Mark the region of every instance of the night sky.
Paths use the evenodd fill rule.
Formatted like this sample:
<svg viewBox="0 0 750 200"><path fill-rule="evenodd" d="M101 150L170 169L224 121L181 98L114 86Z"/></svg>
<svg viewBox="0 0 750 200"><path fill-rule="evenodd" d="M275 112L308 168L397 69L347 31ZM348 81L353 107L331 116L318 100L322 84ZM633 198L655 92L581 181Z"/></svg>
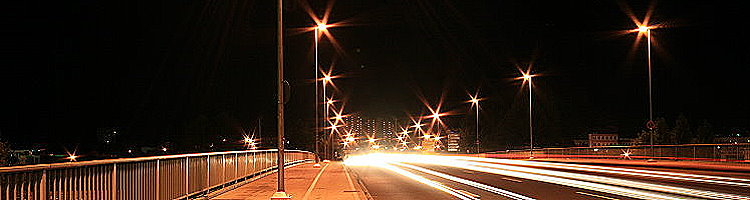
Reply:
<svg viewBox="0 0 750 200"><path fill-rule="evenodd" d="M634 46L635 34L620 34L624 30L637 28L623 10L630 9L641 19L654 1L430 1L350 0L310 2L289 0L285 13L286 76L292 86L292 96L287 108L287 125L292 146L303 147L310 143L313 115L313 33L299 31L315 24L304 8L309 7L320 16L332 5L330 22L342 24L330 30L338 44L337 48L327 38L320 42L320 59L323 66L334 66L333 73L343 77L335 81L346 104L346 112L366 115L402 117L427 112L419 97L435 104L444 95L443 109L457 114L447 120L467 120L467 94L478 90L484 99L482 114L487 147L493 149L522 145L527 139L527 94L516 77L520 76L518 69L533 64L535 109L537 137L543 146L564 145L593 127L617 127L622 136L633 137L647 120L647 77L644 40ZM89 146L95 142L98 127L119 127L123 133L118 142L128 145L210 141L219 136L240 138L240 131L254 129L262 117L264 140L271 141L275 130L276 10L274 1L59 1L53 2L23 1L3 6L0 87L0 138L18 146L44 142L51 147ZM686 115L694 126L705 119L712 123L718 134L731 129L747 130L750 126L750 85L745 78L749 74L750 50L747 28L748 7L740 1L657 1L651 22L664 27L653 30L654 102L655 116L666 118L671 124L678 114Z"/></svg>

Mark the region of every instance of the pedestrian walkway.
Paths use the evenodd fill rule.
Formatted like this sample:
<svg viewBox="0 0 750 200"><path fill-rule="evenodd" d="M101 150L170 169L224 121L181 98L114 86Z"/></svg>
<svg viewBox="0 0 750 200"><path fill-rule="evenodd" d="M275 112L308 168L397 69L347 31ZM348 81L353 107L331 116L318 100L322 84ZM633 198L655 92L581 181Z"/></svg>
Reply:
<svg viewBox="0 0 750 200"><path fill-rule="evenodd" d="M341 162L332 162L328 163L321 163L322 167L318 168L314 168L312 163L306 163L286 169L285 173L286 183L286 192L292 195L292 199L309 200L366 200L365 196L356 184ZM212 199L219 200L251 200L260 199L268 200L276 190L277 182L277 175L274 173L222 194Z"/></svg>

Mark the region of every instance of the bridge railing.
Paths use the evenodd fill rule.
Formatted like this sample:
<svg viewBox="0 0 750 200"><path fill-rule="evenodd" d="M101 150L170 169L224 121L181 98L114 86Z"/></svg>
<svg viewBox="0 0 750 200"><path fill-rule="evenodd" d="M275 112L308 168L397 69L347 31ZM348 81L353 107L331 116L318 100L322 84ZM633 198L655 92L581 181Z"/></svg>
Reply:
<svg viewBox="0 0 750 200"><path fill-rule="evenodd" d="M574 158L597 159L654 159L677 160L707 161L718 162L733 162L741 164L750 164L750 143L731 143L729 144L694 144L672 145L654 145L653 148L648 145L630 146L606 146L584 147L552 148L534 149L534 158ZM507 158L528 158L530 155L529 149L524 150L513 150L489 152L485 155L492 157Z"/></svg>
<svg viewBox="0 0 750 200"><path fill-rule="evenodd" d="M62 200L66 199L119 200L150 200L183 199L198 196L223 187L258 175L276 168L277 150L249 150L247 151L238 151L203 153L133 158L114 159L61 163L6 167L0 168L0 199L15 200ZM285 160L288 165L315 159L315 154L306 151L286 150Z"/></svg>

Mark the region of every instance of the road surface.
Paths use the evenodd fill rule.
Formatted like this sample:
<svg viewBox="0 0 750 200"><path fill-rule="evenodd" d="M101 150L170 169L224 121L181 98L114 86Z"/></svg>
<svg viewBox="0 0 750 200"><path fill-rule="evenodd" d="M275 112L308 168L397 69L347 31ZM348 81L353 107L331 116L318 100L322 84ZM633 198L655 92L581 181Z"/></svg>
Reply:
<svg viewBox="0 0 750 200"><path fill-rule="evenodd" d="M494 159L456 156L388 154L371 154L351 157L344 162L373 199L406 199L423 200L458 199L603 199L611 200L618 199L750 199L750 174L739 172L706 171L677 169L604 166L521 160Z"/></svg>

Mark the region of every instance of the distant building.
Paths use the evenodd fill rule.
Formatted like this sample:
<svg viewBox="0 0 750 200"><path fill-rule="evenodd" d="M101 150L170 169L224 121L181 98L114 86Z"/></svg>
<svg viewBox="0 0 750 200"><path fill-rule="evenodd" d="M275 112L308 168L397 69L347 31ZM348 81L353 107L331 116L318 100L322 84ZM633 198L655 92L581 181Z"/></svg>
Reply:
<svg viewBox="0 0 750 200"><path fill-rule="evenodd" d="M459 131L455 130L449 130L447 135L446 144L446 150L449 152L460 152L462 149L460 144L461 142L461 134Z"/></svg>
<svg viewBox="0 0 750 200"><path fill-rule="evenodd" d="M350 116L343 119L346 124L346 129L351 131L354 135L358 135L364 132L364 122L362 117L358 114L354 114Z"/></svg>
<svg viewBox="0 0 750 200"><path fill-rule="evenodd" d="M363 139L367 139L367 137L373 137L380 140L379 145L393 146L396 142L395 139L399 131L399 120L396 118L370 117L358 114L354 114L344 119L346 124L345 129L350 130L354 136Z"/></svg>
<svg viewBox="0 0 750 200"><path fill-rule="evenodd" d="M611 134L588 134L589 138L589 146L593 147L596 146L614 146L619 144L619 135L610 133Z"/></svg>

